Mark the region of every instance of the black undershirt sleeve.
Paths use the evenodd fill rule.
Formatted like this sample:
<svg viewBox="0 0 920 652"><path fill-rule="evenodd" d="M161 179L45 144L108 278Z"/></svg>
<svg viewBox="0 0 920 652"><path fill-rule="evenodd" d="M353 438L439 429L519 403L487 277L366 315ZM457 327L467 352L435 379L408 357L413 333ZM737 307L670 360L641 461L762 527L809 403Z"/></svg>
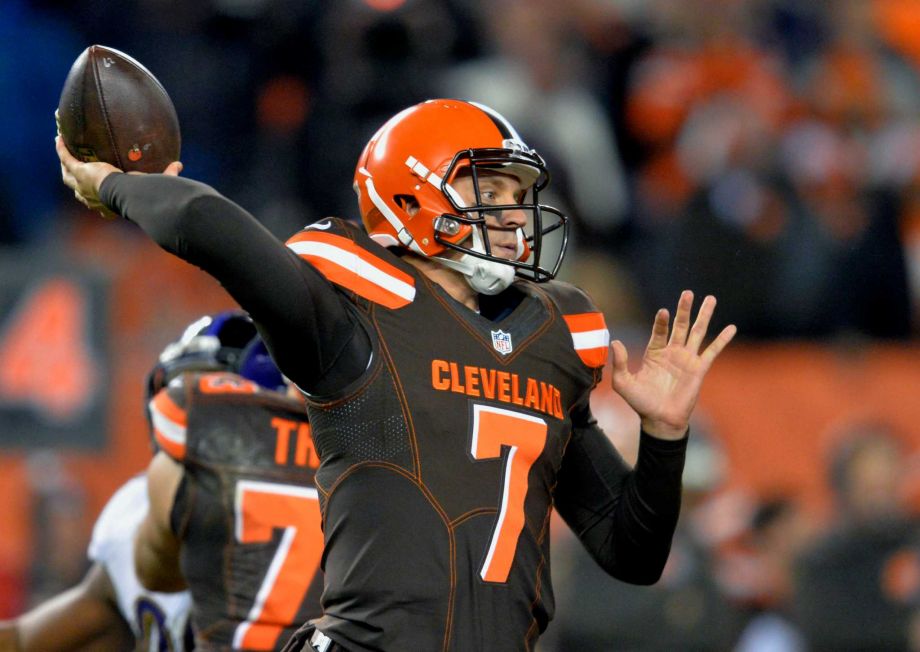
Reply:
<svg viewBox="0 0 920 652"><path fill-rule="evenodd" d="M572 438L567 447L555 492L555 507L593 557L606 572L623 581L635 584L652 584L658 580L667 560L680 509L681 483L687 440L663 441L641 432L639 453L636 465L632 470L597 425L587 406L583 406L572 415L575 426Z"/></svg>
<svg viewBox="0 0 920 652"><path fill-rule="evenodd" d="M243 309L251 315L282 372L302 389L316 396L331 395L358 378L367 367L372 348L369 332L354 306L313 267L298 257L245 210L206 184L178 177L163 175L130 175L117 173L107 176L100 189L100 198L106 206L138 225L165 250L200 268L218 280Z"/></svg>

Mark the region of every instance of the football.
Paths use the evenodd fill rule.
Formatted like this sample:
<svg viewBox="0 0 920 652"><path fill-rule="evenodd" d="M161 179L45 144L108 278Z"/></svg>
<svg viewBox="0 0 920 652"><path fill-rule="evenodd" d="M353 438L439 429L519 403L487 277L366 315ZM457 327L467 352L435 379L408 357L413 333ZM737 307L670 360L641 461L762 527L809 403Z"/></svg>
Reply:
<svg viewBox="0 0 920 652"><path fill-rule="evenodd" d="M178 117L170 97L155 76L136 60L115 49L93 44L82 52L73 64L65 81L58 106L58 126L65 145L74 156L84 161L101 161L109 163L127 172L161 173L171 162L179 160L181 141Z"/></svg>

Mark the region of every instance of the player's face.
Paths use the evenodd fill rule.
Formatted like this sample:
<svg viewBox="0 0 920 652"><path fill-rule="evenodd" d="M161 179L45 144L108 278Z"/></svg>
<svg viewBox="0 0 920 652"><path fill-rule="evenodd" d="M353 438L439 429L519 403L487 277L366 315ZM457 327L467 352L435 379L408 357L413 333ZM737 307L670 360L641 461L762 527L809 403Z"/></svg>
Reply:
<svg viewBox="0 0 920 652"><path fill-rule="evenodd" d="M499 210L485 215L492 255L510 260L517 259L517 230L526 224L526 217L523 211L519 210ZM519 179L515 176L491 170L478 170L478 175L480 199L483 205L504 205L520 203L524 197L525 191ZM477 201L473 178L469 172L462 171L451 181L451 185L461 197L466 205L475 205Z"/></svg>

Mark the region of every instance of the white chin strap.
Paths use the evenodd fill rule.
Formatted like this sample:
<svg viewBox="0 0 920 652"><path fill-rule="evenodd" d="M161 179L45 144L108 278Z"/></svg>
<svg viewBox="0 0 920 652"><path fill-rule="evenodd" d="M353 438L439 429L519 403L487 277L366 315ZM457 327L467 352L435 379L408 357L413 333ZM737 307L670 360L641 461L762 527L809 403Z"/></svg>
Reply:
<svg viewBox="0 0 920 652"><path fill-rule="evenodd" d="M511 265L484 259L468 254L464 254L455 259L437 256L433 257L446 266L462 273L470 286L478 293L489 295L498 294L510 286L515 277L515 268ZM486 253L479 228L474 227L472 231L473 243L472 249L477 252ZM522 249L522 235L519 230L518 236L521 241L518 249Z"/></svg>
<svg viewBox="0 0 920 652"><path fill-rule="evenodd" d="M442 257L433 257L446 266L461 272L468 283L477 293L492 295L498 294L510 286L514 279L515 273L513 266L478 258L468 254L464 254L456 260Z"/></svg>

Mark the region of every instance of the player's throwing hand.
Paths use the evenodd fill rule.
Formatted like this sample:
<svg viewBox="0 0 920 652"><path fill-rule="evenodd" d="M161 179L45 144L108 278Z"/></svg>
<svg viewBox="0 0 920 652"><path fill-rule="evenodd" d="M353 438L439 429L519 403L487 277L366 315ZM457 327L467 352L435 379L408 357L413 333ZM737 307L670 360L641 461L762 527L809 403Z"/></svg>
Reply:
<svg viewBox="0 0 920 652"><path fill-rule="evenodd" d="M115 217L114 213L103 205L99 197L99 191L104 179L113 173L122 171L109 163L97 162L81 162L68 151L59 133L55 139L56 151L60 160L62 179L65 185L72 189L77 200L89 209L98 211L106 218ZM163 174L177 176L182 170L182 162L173 162L167 166Z"/></svg>

